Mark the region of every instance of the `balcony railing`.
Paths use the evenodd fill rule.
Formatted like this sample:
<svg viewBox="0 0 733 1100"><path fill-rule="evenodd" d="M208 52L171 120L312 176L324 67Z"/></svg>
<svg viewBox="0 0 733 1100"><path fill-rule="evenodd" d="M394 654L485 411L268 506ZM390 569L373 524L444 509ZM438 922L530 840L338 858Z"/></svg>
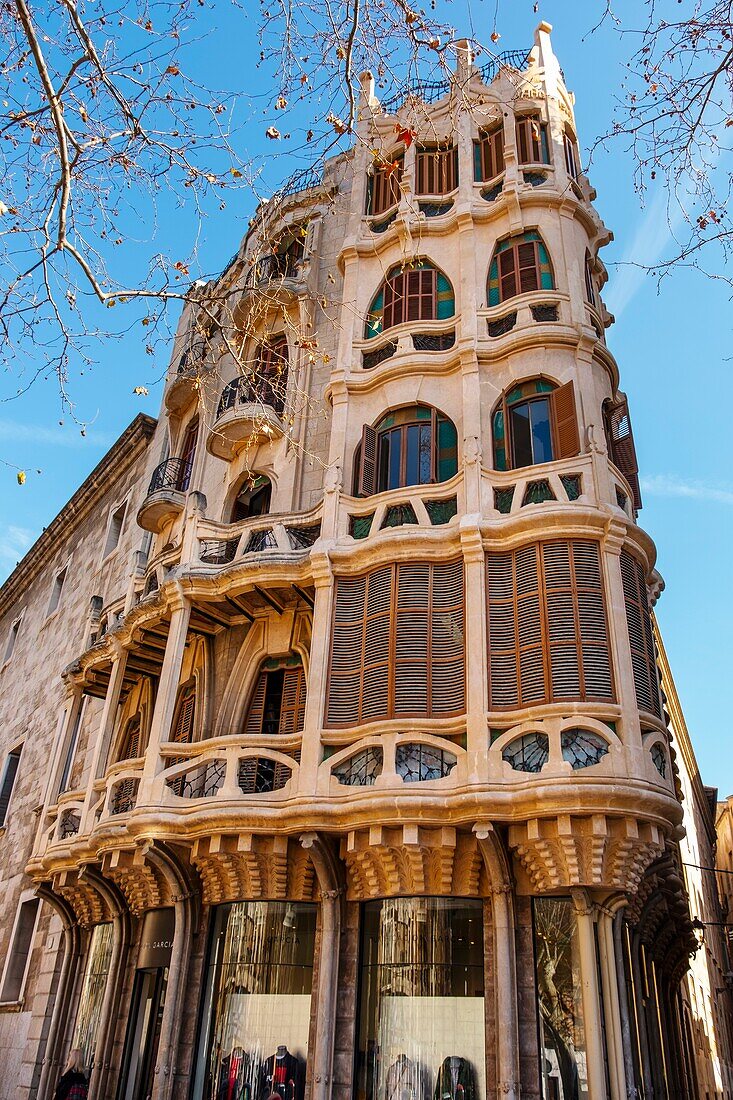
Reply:
<svg viewBox="0 0 733 1100"><path fill-rule="evenodd" d="M192 458L168 458L159 464L154 471L151 480L148 491L148 495L163 490L170 490L184 492L188 490L193 462Z"/></svg>
<svg viewBox="0 0 733 1100"><path fill-rule="evenodd" d="M265 254L254 262L249 270L245 279L245 289L253 289L265 284L286 279L297 278L300 272L302 257L294 257L289 251L282 254L275 253Z"/></svg>
<svg viewBox="0 0 733 1100"><path fill-rule="evenodd" d="M226 565L252 554L271 551L275 554L299 554L310 549L320 535L321 504L307 513L275 514L252 517L237 524L222 524L211 521L199 521L197 529L200 563L207 565Z"/></svg>
<svg viewBox="0 0 733 1100"><path fill-rule="evenodd" d="M217 419L236 406L244 404L258 404L270 406L278 416L282 414L284 407L284 394L276 393L269 379L263 378L253 382L244 377L240 376L227 384L222 392L217 411Z"/></svg>

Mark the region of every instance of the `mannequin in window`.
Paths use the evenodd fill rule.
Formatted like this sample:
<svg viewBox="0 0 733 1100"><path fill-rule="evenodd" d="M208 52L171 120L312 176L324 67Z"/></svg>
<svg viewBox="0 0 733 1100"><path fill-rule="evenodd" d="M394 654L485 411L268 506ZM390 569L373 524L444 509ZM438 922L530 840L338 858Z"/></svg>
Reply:
<svg viewBox="0 0 733 1100"><path fill-rule="evenodd" d="M433 1096L433 1100L476 1100L476 1094L473 1067L469 1061L459 1056L449 1056L444 1059L438 1072Z"/></svg>
<svg viewBox="0 0 733 1100"><path fill-rule="evenodd" d="M423 1083L423 1076L420 1066L405 1054L401 1052L387 1071L385 1085L385 1100L424 1100L425 1091Z"/></svg>
<svg viewBox="0 0 733 1100"><path fill-rule="evenodd" d="M270 481L266 476L253 474L246 477L239 486L231 507L230 522L236 523L248 518L267 514L270 509L272 486Z"/></svg>
<svg viewBox="0 0 733 1100"><path fill-rule="evenodd" d="M251 1100L251 1086L249 1081L251 1061L250 1055L240 1046L234 1046L229 1055L223 1058L220 1065L216 1095L216 1100Z"/></svg>
<svg viewBox="0 0 733 1100"><path fill-rule="evenodd" d="M280 1044L275 1053L265 1060L262 1067L260 1094L261 1100L266 1100L273 1095L277 1096L281 1100L302 1100L304 1089L304 1082L303 1064L297 1056L290 1053L285 1044Z"/></svg>

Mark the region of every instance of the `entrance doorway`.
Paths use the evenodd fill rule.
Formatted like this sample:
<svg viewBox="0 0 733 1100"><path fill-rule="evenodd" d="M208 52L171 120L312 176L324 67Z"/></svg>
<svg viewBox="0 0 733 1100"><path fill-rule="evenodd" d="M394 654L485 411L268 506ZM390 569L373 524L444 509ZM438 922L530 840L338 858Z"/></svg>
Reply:
<svg viewBox="0 0 733 1100"><path fill-rule="evenodd" d="M135 976L132 999L132 1007L127 1033L117 1100L148 1100L152 1093L168 973L167 968L138 969Z"/></svg>

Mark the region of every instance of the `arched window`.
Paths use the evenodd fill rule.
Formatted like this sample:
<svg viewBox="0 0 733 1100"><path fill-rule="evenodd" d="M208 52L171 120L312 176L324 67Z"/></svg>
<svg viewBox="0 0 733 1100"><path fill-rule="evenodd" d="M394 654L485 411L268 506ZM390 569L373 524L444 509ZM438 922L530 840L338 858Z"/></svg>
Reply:
<svg viewBox="0 0 733 1100"><path fill-rule="evenodd" d="M497 244L489 270L488 293L488 306L495 306L518 295L539 290L554 290L554 282L552 269L548 254L538 232L531 231L510 237Z"/></svg>
<svg viewBox="0 0 733 1100"><path fill-rule="evenodd" d="M194 680L180 687L170 734L169 741L177 743L190 743L193 737L196 702L196 686Z"/></svg>
<svg viewBox="0 0 733 1100"><path fill-rule="evenodd" d="M284 407L288 376L288 343L285 333L278 333L258 345L253 366L254 374L250 387L252 398L273 408L279 416Z"/></svg>
<svg viewBox="0 0 733 1100"><path fill-rule="evenodd" d="M590 254L586 251L585 257L584 270L585 287L586 299L591 305L595 307L596 301L595 287Z"/></svg>
<svg viewBox="0 0 733 1100"><path fill-rule="evenodd" d="M366 496L396 488L447 481L457 473L457 435L454 423L438 410L428 406L416 405L392 411L385 415L374 428L365 424L355 463L357 474L356 494Z"/></svg>
<svg viewBox="0 0 733 1100"><path fill-rule="evenodd" d="M303 729L306 698L306 683L304 671L300 657L294 654L284 659L266 659L261 666L250 700L242 732L249 735L280 735L285 736L299 733Z"/></svg>
<svg viewBox="0 0 733 1100"><path fill-rule="evenodd" d="M581 173L580 160L577 143L575 136L571 130L566 125L563 135L563 142L565 158L565 162L568 175L571 179L576 181Z"/></svg>
<svg viewBox="0 0 733 1100"><path fill-rule="evenodd" d="M117 761L123 761L137 758L142 754L143 748L141 738L141 718L140 714L135 714L127 721L120 745Z"/></svg>
<svg viewBox="0 0 733 1100"><path fill-rule="evenodd" d="M496 470L517 469L577 455L580 450L580 444L573 383L569 382L559 387L545 379L534 379L517 384L505 392L494 411L492 424L493 430L494 464Z"/></svg>
<svg viewBox="0 0 733 1100"><path fill-rule="evenodd" d="M267 514L270 509L272 486L270 480L266 476L252 473L247 475L241 480L231 503L229 522L235 523L251 517Z"/></svg>
<svg viewBox="0 0 733 1100"><path fill-rule="evenodd" d="M398 265L391 269L371 304L365 324L365 338L369 339L405 321L443 319L452 317L455 312L455 298L453 289L447 277L428 262L423 260L408 268Z"/></svg>
<svg viewBox="0 0 733 1100"><path fill-rule="evenodd" d="M416 152L415 175L415 194L422 196L441 196L449 194L458 187L458 147L426 146L419 148Z"/></svg>

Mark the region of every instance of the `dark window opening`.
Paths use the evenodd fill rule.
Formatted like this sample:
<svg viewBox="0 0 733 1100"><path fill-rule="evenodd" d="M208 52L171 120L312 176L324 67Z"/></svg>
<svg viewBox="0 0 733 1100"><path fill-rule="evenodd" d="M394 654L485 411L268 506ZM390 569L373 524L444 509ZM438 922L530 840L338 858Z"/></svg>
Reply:
<svg viewBox="0 0 733 1100"><path fill-rule="evenodd" d="M230 522L235 523L251 517L266 515L270 509L272 486L270 480L264 475L247 476L238 490L233 502L231 511Z"/></svg>

